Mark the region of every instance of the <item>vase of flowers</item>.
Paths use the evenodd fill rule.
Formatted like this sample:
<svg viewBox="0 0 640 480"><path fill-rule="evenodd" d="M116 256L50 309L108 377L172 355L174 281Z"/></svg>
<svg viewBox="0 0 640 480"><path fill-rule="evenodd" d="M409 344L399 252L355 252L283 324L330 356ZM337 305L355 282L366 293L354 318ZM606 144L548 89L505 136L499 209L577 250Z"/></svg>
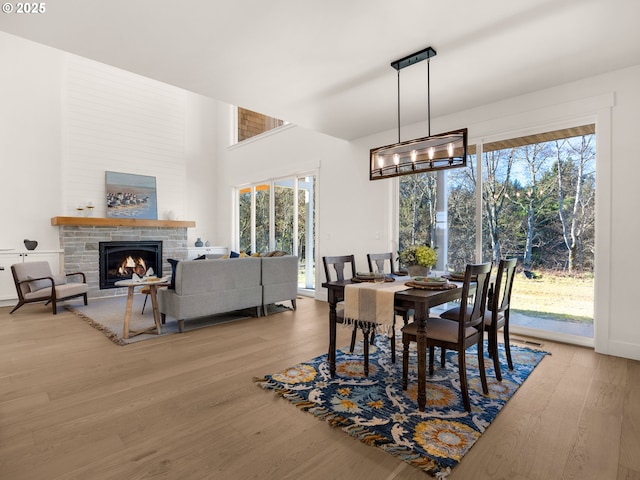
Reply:
<svg viewBox="0 0 640 480"><path fill-rule="evenodd" d="M406 266L410 276L428 276L430 270L436 263L437 259L437 255L434 249L425 245L412 245L399 252L399 259L400 263Z"/></svg>

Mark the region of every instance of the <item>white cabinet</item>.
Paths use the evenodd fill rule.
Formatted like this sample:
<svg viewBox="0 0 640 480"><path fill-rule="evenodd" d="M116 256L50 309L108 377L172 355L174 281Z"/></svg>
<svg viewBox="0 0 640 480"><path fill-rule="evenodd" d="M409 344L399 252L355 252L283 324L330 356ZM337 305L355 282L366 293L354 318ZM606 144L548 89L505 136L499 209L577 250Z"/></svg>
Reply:
<svg viewBox="0 0 640 480"><path fill-rule="evenodd" d="M217 246L212 246L208 247L188 247L188 259L191 260L203 255L218 255L223 256L229 253L227 247Z"/></svg>
<svg viewBox="0 0 640 480"><path fill-rule="evenodd" d="M18 263L33 261L45 261L49 262L51 269L54 274L61 273L61 260L62 250L38 251L11 250L7 251L0 251L0 301L14 300L18 299L11 271L11 265Z"/></svg>

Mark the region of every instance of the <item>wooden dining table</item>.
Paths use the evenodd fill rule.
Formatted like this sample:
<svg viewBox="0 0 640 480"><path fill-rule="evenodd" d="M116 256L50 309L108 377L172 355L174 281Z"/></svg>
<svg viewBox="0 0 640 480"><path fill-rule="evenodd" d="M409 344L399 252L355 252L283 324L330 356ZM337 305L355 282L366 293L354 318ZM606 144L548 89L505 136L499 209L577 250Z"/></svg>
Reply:
<svg viewBox="0 0 640 480"><path fill-rule="evenodd" d="M417 347L419 352L426 351L426 331L430 308L447 302L460 299L462 291L462 282L450 282L457 285L457 288L438 290L431 290L412 288L405 290L397 291L394 298L396 306L413 309L415 321L417 322ZM331 378L335 377L336 367L336 329L337 323L336 304L344 300L346 286L355 283L348 279L347 280L326 282L321 285L328 290L329 313L329 347L328 356ZM425 355L418 355L418 406L420 411L424 411L426 403L426 378L427 364ZM398 277L395 281L409 281L410 277Z"/></svg>

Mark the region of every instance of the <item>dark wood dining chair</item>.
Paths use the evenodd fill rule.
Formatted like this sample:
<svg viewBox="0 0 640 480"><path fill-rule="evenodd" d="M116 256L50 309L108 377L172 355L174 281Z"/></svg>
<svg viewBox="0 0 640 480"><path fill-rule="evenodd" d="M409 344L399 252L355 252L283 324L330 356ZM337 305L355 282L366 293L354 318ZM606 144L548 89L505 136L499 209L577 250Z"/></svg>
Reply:
<svg viewBox="0 0 640 480"><path fill-rule="evenodd" d="M375 273L376 271L380 271L391 274L396 274L395 264L393 259L393 255L390 251L389 253L367 254L367 259L370 273ZM401 316L403 320L403 325L407 325L412 311L411 309L399 306L395 306L394 311L395 309L396 314ZM395 363L396 358L395 343L395 319L394 317L393 328L393 337L391 344L392 363ZM388 266L388 273L387 270L387 264Z"/></svg>
<svg viewBox="0 0 640 480"><path fill-rule="evenodd" d="M341 281L345 280L345 269L349 268L351 277L356 277L356 272L355 259L354 255L345 255L341 256L327 256L323 257L323 264L327 281ZM365 376L368 376L369 370L369 344L374 342L375 328L377 324L370 322L356 321L353 326L350 348L350 352L354 351L358 328L362 330L364 338L364 343L363 347L364 353L364 370ZM336 319L337 323L344 324L344 308L336 308Z"/></svg>
<svg viewBox="0 0 640 480"><path fill-rule="evenodd" d="M461 305L470 305L465 309L459 309L459 315L456 321L440 317L432 317L427 320L426 335L426 344L429 351L429 375L433 375L435 346L446 350L455 350L458 354L458 366L462 396L465 409L470 412L470 401L468 389L465 354L466 350L476 344L477 349L478 362L483 392L488 395L488 388L483 358L484 318L491 271L491 263L467 265L461 295ZM414 320L402 329L403 349L403 377L402 381L403 389L407 388L409 346L412 341L417 343L417 324ZM426 355L426 352L417 352L417 355Z"/></svg>
<svg viewBox="0 0 640 480"><path fill-rule="evenodd" d="M513 371L513 365L510 347L509 329L510 301L517 260L518 259L501 259L498 266L495 282L490 288L487 299L487 305L484 320L484 329L488 334L488 354L493 359L495 374L498 381L502 380L498 351L498 331L502 328L506 356L509 369ZM439 317L455 320L459 319L459 307L455 307L442 313Z"/></svg>

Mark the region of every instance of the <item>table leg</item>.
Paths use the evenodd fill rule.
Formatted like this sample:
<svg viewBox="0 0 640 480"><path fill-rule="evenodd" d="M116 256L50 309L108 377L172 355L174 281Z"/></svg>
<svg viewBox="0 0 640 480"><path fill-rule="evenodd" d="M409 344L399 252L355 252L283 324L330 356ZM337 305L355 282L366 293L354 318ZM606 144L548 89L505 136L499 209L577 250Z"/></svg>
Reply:
<svg viewBox="0 0 640 480"><path fill-rule="evenodd" d="M336 310L336 302L330 302L329 323L329 349L328 356L330 371L330 375L333 379L335 377L336 367L336 321L337 317Z"/></svg>
<svg viewBox="0 0 640 480"><path fill-rule="evenodd" d="M135 286L132 285L128 287L127 301L125 313L123 333L123 338L128 340L129 336L129 328L132 308L134 291Z"/></svg>
<svg viewBox="0 0 640 480"><path fill-rule="evenodd" d="M150 293L152 304L153 314L155 323L157 330L157 334L160 335L161 333L161 327L160 314L158 309L157 300L157 285L150 284Z"/></svg>
<svg viewBox="0 0 640 480"><path fill-rule="evenodd" d="M426 335L426 323L428 316L428 310L423 303L417 303L415 306L415 319L417 323L417 351L418 373L418 403L419 411L424 411L426 404L426 372L427 368L426 355L427 346Z"/></svg>

